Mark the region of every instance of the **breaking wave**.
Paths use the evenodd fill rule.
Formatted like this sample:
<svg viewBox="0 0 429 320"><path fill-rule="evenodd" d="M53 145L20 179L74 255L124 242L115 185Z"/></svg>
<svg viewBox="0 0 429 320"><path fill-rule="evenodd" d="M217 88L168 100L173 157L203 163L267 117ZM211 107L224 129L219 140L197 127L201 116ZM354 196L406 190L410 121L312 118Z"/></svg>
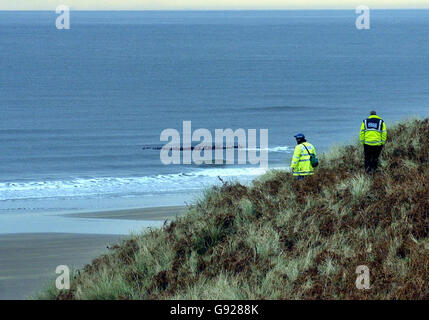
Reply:
<svg viewBox="0 0 429 320"><path fill-rule="evenodd" d="M265 168L253 167L251 168L216 168L200 169L185 173L170 174L149 176L76 178L64 180L30 181L20 182L6 182L0 183L0 201L9 200L35 199L52 198L95 198L124 197L136 196L144 194L151 194L177 192L183 192L200 189L211 185L220 183L219 177L225 180L235 180L245 183L249 182L259 175L263 174L266 170Z"/></svg>

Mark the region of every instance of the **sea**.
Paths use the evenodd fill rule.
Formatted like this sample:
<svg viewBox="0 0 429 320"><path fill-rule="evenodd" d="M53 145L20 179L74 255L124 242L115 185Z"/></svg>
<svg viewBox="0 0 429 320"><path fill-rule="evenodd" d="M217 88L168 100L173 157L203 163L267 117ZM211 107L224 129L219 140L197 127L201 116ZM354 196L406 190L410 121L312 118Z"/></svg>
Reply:
<svg viewBox="0 0 429 320"><path fill-rule="evenodd" d="M203 196L204 190L223 181L236 181L247 184L268 169L254 164L164 164L160 158L160 150L167 142L160 138L164 130L173 129L183 134L183 121L191 121L193 131L202 128L214 134L216 129L251 130L268 129L268 146L269 168L288 169L295 144L294 134L304 133L320 155L335 145L352 143L357 139L362 120L373 110L383 117L388 126L404 118L429 116L429 10L371 10L369 29L357 30L355 10L296 11L70 11L70 29L56 29L57 12L49 11L0 11L0 217L9 217L8 223L0 223L0 233L33 230L42 217L64 213L192 204ZM25 228L23 219L37 217Z"/></svg>

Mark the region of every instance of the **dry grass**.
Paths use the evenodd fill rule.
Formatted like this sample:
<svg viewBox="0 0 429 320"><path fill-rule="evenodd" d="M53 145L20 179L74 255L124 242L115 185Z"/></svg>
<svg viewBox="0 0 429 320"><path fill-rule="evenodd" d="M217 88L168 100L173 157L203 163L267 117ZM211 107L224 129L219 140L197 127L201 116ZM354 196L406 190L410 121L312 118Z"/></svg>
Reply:
<svg viewBox="0 0 429 320"><path fill-rule="evenodd" d="M113 248L109 254L100 257L75 275L70 292L59 292L52 287L43 291L39 298L60 299L429 299L429 167L429 119L402 122L390 130L388 143L383 151L380 171L373 176L364 175L362 149L358 144L337 148L333 153L324 156L315 176L298 183L287 171L274 171L256 180L249 188L233 182L207 190L203 199L189 207L188 213L160 229L133 236ZM358 290L355 285L356 276L355 271L360 264L370 268L371 290Z"/></svg>

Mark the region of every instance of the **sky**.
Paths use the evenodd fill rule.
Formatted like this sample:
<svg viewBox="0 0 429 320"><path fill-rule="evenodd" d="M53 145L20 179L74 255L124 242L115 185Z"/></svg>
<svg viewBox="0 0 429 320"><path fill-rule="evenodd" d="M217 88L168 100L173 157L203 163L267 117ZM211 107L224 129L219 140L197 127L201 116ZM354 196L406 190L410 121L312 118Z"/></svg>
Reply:
<svg viewBox="0 0 429 320"><path fill-rule="evenodd" d="M221 10L230 9L235 10L268 9L350 9L355 8L360 5L365 5L372 9L383 8L425 8L429 9L429 0L322 0L0 0L0 10L53 10L60 5L67 5L73 10Z"/></svg>

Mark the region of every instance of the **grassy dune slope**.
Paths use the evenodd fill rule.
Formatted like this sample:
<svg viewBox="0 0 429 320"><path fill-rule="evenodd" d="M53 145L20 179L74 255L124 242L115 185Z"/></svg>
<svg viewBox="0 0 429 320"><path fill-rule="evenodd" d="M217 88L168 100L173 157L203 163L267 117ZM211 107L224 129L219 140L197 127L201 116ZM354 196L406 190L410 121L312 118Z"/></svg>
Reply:
<svg viewBox="0 0 429 320"><path fill-rule="evenodd" d="M232 182L208 190L200 201L189 208L188 213L160 229L132 237L113 248L109 254L100 257L75 275L70 292L57 292L55 288L46 289L40 298L73 299L342 299L429 299L429 123L428 119L403 122L390 129L388 142L382 154L380 171L373 176L364 174L362 148L359 144L336 148L322 158L316 176L299 183L286 171L271 171L247 187ZM361 264L370 268L371 289L359 290L355 287L356 269Z"/></svg>

